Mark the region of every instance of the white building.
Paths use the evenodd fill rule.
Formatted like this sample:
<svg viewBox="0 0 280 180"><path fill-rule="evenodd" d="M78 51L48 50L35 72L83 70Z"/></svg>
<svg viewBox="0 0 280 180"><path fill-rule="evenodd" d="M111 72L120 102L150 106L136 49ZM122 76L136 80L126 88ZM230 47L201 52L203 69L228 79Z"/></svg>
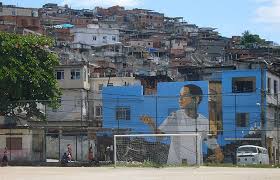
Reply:
<svg viewBox="0 0 280 180"><path fill-rule="evenodd" d="M61 65L55 68L55 75L59 85L62 91L62 95L60 101L59 100L60 106L58 109L48 108L46 113L49 126L61 127L66 126L77 126L86 125L87 117L86 119L87 113L87 94L90 87L89 80L89 75L88 64L82 64L66 65Z"/></svg>
<svg viewBox="0 0 280 180"><path fill-rule="evenodd" d="M272 152L272 157L275 158L270 161L274 162L278 162L277 161L279 157L279 151L278 149L280 145L279 136L280 138L280 131L279 133L280 127L280 108L279 110L280 102L280 77L277 75L269 71L267 71L266 76L266 96L267 102L266 100L267 105L266 112L266 116L267 122L266 127L267 131L266 132L266 136L269 140L267 143L270 151ZM279 142L276 141L278 140Z"/></svg>
<svg viewBox="0 0 280 180"><path fill-rule="evenodd" d="M74 40L71 47L74 48L80 48L85 47L90 49L92 47L97 47L101 46L118 44L119 42L119 30L112 29L106 28L101 28L97 25L88 25L88 27L86 28L73 28L70 32L74 34Z"/></svg>

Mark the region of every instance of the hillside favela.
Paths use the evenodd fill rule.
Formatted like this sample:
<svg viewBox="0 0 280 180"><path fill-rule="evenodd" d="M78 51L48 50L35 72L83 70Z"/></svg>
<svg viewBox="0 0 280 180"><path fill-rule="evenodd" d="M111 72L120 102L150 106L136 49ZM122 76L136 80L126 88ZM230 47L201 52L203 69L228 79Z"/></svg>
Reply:
<svg viewBox="0 0 280 180"><path fill-rule="evenodd" d="M123 7L118 5L110 7L93 7L89 9L75 9L68 5L45 2L40 8L26 7L0 3L0 155L3 166L40 166L134 166L138 167L149 166L167 167L172 166L261 166L278 167L280 162L280 47L276 42L265 39L249 30L244 29L243 33L229 37L223 36L216 27L203 27L191 22L185 17L171 17L167 14L149 9Z"/></svg>

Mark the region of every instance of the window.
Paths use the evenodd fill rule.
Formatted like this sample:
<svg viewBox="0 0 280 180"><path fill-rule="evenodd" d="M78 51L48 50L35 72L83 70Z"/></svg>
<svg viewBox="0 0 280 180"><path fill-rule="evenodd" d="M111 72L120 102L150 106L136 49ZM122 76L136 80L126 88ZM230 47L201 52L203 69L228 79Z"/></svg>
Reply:
<svg viewBox="0 0 280 180"><path fill-rule="evenodd" d="M8 150L22 150L22 137L6 137L6 146Z"/></svg>
<svg viewBox="0 0 280 180"><path fill-rule="evenodd" d="M278 81L276 80L274 80L274 96L277 96L278 92Z"/></svg>
<svg viewBox="0 0 280 180"><path fill-rule="evenodd" d="M117 107L116 110L116 120L130 120L130 108L128 107Z"/></svg>
<svg viewBox="0 0 280 180"><path fill-rule="evenodd" d="M242 147L238 148L237 152L240 153L244 152L257 153L258 152L256 147Z"/></svg>
<svg viewBox="0 0 280 180"><path fill-rule="evenodd" d="M271 78L268 78L267 81L267 93L269 93L270 95L271 91Z"/></svg>
<svg viewBox="0 0 280 180"><path fill-rule="evenodd" d="M96 41L97 39L97 37L95 35L92 37L93 41Z"/></svg>
<svg viewBox="0 0 280 180"><path fill-rule="evenodd" d="M116 41L116 37L114 36L112 36L112 41Z"/></svg>
<svg viewBox="0 0 280 180"><path fill-rule="evenodd" d="M103 36L103 43L107 43L107 36Z"/></svg>
<svg viewBox="0 0 280 180"><path fill-rule="evenodd" d="M103 84L99 84L98 86L98 90L101 91L102 91L103 87Z"/></svg>
<svg viewBox="0 0 280 180"><path fill-rule="evenodd" d="M239 127L248 127L249 125L249 113L237 113L236 116L236 126Z"/></svg>
<svg viewBox="0 0 280 180"><path fill-rule="evenodd" d="M55 71L56 75L56 79L59 80L63 80L64 78L64 70L57 70Z"/></svg>
<svg viewBox="0 0 280 180"><path fill-rule="evenodd" d="M96 106L95 109L95 113L96 117L102 117L102 112L103 114L102 107L103 106Z"/></svg>
<svg viewBox="0 0 280 180"><path fill-rule="evenodd" d="M235 93L244 93L255 92L256 86L256 78L254 77L241 77L237 78L233 78L232 81L232 92Z"/></svg>
<svg viewBox="0 0 280 180"><path fill-rule="evenodd" d="M72 69L71 72L71 78L72 80L76 80L80 79L80 69Z"/></svg>

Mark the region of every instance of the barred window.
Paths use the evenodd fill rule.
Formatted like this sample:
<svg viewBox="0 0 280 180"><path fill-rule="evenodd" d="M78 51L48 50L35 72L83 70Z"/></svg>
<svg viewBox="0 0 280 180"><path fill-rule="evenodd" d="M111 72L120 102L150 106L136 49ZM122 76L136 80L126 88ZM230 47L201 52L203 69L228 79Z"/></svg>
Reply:
<svg viewBox="0 0 280 180"><path fill-rule="evenodd" d="M102 113L103 115L102 110L102 106L97 106L95 107L96 117L102 117Z"/></svg>
<svg viewBox="0 0 280 180"><path fill-rule="evenodd" d="M130 113L131 115L130 107L117 107L116 110L116 120L129 120L131 119L130 115L131 117Z"/></svg>
<svg viewBox="0 0 280 180"><path fill-rule="evenodd" d="M236 126L239 127L248 127L249 125L249 113L237 113L236 116Z"/></svg>

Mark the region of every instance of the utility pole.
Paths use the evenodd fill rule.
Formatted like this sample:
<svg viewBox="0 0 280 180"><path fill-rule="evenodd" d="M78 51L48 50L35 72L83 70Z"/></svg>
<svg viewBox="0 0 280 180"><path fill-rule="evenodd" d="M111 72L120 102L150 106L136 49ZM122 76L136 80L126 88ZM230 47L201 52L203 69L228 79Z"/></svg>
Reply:
<svg viewBox="0 0 280 180"><path fill-rule="evenodd" d="M197 116L198 112L197 114L197 106L196 97L195 96L191 98L193 98L193 100L194 104L195 102L195 129L196 135L198 133L198 129ZM195 145L196 152L195 150L196 154L196 164L198 164L198 142L197 137L198 139L197 135L195 136L196 140L195 138L196 146ZM200 148L202 148L201 146Z"/></svg>
<svg viewBox="0 0 280 180"><path fill-rule="evenodd" d="M277 91L277 103L276 116L277 130L277 145L278 153L276 153L278 160L278 166L280 163L280 154L279 156L280 152L280 146L279 133L280 135L279 128L280 124L279 119L279 94Z"/></svg>
<svg viewBox="0 0 280 180"><path fill-rule="evenodd" d="M266 80L265 77L266 77L265 75L264 66L263 68L263 63L260 64L261 68L261 143L263 147L266 147L266 134L265 117L265 98L266 100L265 95L266 95L265 92L265 88L264 90Z"/></svg>
<svg viewBox="0 0 280 180"><path fill-rule="evenodd" d="M235 144L236 146L237 138L237 119L236 115L237 111L236 102L237 104L236 100L237 102L236 97L237 99L236 94L234 94L234 101L235 103L234 108L235 116L234 114L235 120L235 127L234 125L235 129Z"/></svg>
<svg viewBox="0 0 280 180"><path fill-rule="evenodd" d="M80 132L81 146L81 162L83 159L83 136L82 131L83 127L82 129L83 125L83 96L81 99L81 123Z"/></svg>
<svg viewBox="0 0 280 180"><path fill-rule="evenodd" d="M156 126L156 133L155 131L156 135L158 133L157 128L158 130L158 119L157 121L158 117L158 111L157 113L158 109L158 100L157 93L155 97L156 97L156 123L155 121L156 125L155 128Z"/></svg>

